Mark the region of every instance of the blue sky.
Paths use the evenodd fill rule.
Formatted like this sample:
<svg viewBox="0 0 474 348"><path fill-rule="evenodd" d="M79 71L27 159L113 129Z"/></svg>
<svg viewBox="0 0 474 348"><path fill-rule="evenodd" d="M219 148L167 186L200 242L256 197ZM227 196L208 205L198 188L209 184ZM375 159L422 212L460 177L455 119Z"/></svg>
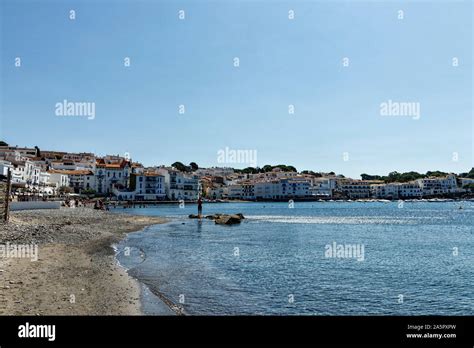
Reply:
<svg viewBox="0 0 474 348"><path fill-rule="evenodd" d="M472 85L472 3L468 1L293 1L25 1L1 0L1 98L0 137L12 145L38 146L43 149L94 152L100 155L130 153L132 159L147 165L196 162L201 166L217 165L217 152L224 148L257 150L259 165L284 163L293 165L300 170L333 171L355 177L362 173L385 174L391 171L428 170L467 171L473 166ZM87 101L96 103L95 120L78 117L59 117L55 115L55 104L65 99L75 102ZM382 117L379 111L380 104L389 100L420 103L421 116L418 121L408 117ZM186 10L185 21L177 18L180 9ZM295 20L288 20L288 10L295 10ZM124 57L131 57L131 67L124 67ZM76 10L76 20L69 20L70 9ZM240 58L240 67L233 67L233 57ZM179 104L185 105L186 114L178 114ZM295 115L288 114L289 104L295 105ZM15 57L21 57L22 67L15 67ZM350 58L348 68L341 65L344 57ZM452 67L452 57L459 58L459 66ZM404 20L398 20L398 10L404 10ZM348 161L343 160L343 152L349 153ZM453 152L458 153L458 160L453 162ZM229 166L246 167L244 163Z"/></svg>

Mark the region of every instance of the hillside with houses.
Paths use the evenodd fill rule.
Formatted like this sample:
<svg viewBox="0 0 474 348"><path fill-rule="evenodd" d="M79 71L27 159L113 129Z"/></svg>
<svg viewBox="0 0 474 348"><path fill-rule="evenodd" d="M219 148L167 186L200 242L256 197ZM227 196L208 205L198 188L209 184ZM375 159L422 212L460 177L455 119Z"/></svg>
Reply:
<svg viewBox="0 0 474 348"><path fill-rule="evenodd" d="M474 170L460 174L436 172L429 172L425 175L416 173L416 176L391 173L388 177L372 176L362 173L362 179L353 179L332 173L317 173L310 171L297 172L295 168L290 166L265 166L261 168L234 169L226 167L200 168L193 161L188 167L179 162L169 166L161 165L146 167L125 156L114 155L98 156L92 153L73 153L41 150L37 147L32 148L12 146L2 143L0 147L0 174L4 179L11 170L14 198L29 199L37 198L45 199L68 195L86 195L90 197L106 197L119 201L194 201L200 195L210 200L282 201L291 199L300 200L358 200L379 199L388 200L401 199L472 198L474 190Z"/></svg>

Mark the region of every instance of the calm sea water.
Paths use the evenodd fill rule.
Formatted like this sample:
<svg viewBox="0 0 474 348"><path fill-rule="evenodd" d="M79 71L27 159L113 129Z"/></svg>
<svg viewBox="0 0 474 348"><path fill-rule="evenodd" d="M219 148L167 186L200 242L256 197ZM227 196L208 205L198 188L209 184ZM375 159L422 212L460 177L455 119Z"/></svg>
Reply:
<svg viewBox="0 0 474 348"><path fill-rule="evenodd" d="M119 246L118 261L154 293L159 293L175 303L181 305L188 314L216 315L237 314L318 315L362 315L375 314L408 315L474 315L474 202L407 202L400 208L397 203L325 202L309 203L296 203L292 210L287 203L224 203L204 205L204 214L242 212L247 218L240 225L226 226L216 225L210 220L197 221L188 219L188 214L197 212L196 205L187 205L183 210L176 205L129 209L118 209L116 212L169 217L170 223L150 227L140 232L130 234ZM364 246L364 259L326 257L326 246L334 243ZM150 305L145 303L145 311L154 312Z"/></svg>

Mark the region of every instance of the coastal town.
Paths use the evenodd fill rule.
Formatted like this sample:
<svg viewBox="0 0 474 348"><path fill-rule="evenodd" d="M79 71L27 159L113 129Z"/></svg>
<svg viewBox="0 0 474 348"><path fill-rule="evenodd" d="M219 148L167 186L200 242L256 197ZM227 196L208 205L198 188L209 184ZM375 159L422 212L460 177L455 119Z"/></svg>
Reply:
<svg viewBox="0 0 474 348"><path fill-rule="evenodd" d="M148 167L133 161L128 154L99 156L92 153L73 153L41 150L37 147L25 147L11 146L2 142L0 146L0 177L5 179L10 171L12 186L12 200L54 199L58 197L71 196L101 197L120 202L138 201L143 202L196 201L200 196L209 201L241 200L246 201L328 200L396 200L441 199L472 198L474 191L474 170L462 174L433 172L416 179L401 182L381 179L353 179L332 173L317 173L310 171L297 172L293 167L281 166L266 166L262 169L242 170L225 167L200 168L193 162L188 167L179 162L169 166L163 165Z"/></svg>

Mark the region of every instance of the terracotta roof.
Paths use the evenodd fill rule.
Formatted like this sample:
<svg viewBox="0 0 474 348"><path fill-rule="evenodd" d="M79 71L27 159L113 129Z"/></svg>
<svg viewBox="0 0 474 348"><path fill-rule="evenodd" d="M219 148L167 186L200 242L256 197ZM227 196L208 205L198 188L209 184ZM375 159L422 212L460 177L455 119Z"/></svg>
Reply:
<svg viewBox="0 0 474 348"><path fill-rule="evenodd" d="M97 159L96 162L96 166L100 168L113 169L120 169L125 167L129 162L125 160L123 160L119 163L104 163L106 162L102 159Z"/></svg>
<svg viewBox="0 0 474 348"><path fill-rule="evenodd" d="M154 177L163 176L163 175L156 173L145 172L144 175L147 176Z"/></svg>
<svg viewBox="0 0 474 348"><path fill-rule="evenodd" d="M93 175L93 172L89 170L49 170L48 173L54 174L58 174L75 175Z"/></svg>

